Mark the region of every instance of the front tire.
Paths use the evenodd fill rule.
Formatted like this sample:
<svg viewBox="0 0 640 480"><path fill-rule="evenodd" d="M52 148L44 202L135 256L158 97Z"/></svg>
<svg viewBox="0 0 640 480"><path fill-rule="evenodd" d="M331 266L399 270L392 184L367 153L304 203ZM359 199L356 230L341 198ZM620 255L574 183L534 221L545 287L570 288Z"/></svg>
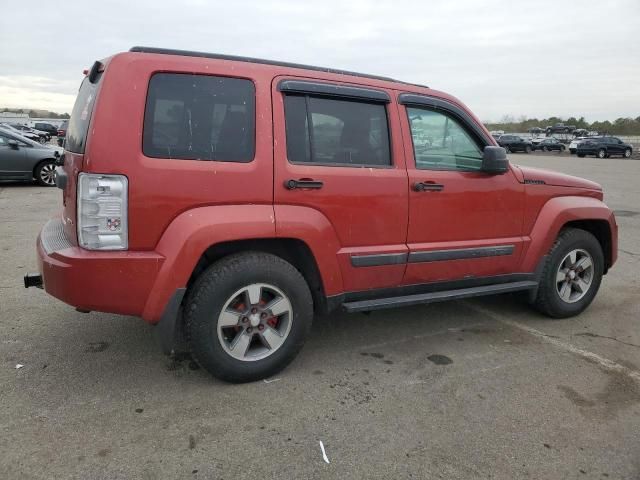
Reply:
<svg viewBox="0 0 640 480"><path fill-rule="evenodd" d="M530 145L529 147L528 144L525 148L525 153L529 154L530 152L531 154L532 149Z"/></svg>
<svg viewBox="0 0 640 480"><path fill-rule="evenodd" d="M533 305L541 312L553 318L565 318L577 315L587 308L593 300L600 286L604 268L604 255L599 242L591 233L580 229L569 228L561 232L547 257L540 280L537 296Z"/></svg>
<svg viewBox="0 0 640 480"><path fill-rule="evenodd" d="M55 170L56 166L54 161L42 161L37 167L34 173L35 178L37 182L40 186L46 186L51 187L55 186Z"/></svg>
<svg viewBox="0 0 640 480"><path fill-rule="evenodd" d="M626 149L624 152L624 158L630 158L632 153L632 150L630 149Z"/></svg>
<svg viewBox="0 0 640 480"><path fill-rule="evenodd" d="M295 267L279 257L262 252L248 252L227 257L214 263L203 272L190 289L185 306L185 323L187 340L192 356L204 369L217 378L234 383L250 382L274 375L287 366L295 357L303 345L310 331L313 318L313 301L305 279Z"/></svg>
<svg viewBox="0 0 640 480"><path fill-rule="evenodd" d="M606 157L607 155L605 150L603 149L599 149L597 153L597 157L601 159L607 158Z"/></svg>

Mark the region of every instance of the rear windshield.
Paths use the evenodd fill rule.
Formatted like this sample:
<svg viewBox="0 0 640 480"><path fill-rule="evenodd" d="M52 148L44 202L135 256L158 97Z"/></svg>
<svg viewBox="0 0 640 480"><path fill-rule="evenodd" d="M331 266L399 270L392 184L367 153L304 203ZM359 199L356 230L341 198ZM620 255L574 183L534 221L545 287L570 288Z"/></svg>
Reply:
<svg viewBox="0 0 640 480"><path fill-rule="evenodd" d="M160 158L219 161L249 162L254 158L255 144L255 87L251 80L225 77L187 74L157 73L150 79L144 122L143 143L143 151L146 156Z"/></svg>
<svg viewBox="0 0 640 480"><path fill-rule="evenodd" d="M65 149L75 153L84 153L88 129L94 104L99 81L102 76L100 72L92 84L86 76L80 87L66 133L66 140Z"/></svg>

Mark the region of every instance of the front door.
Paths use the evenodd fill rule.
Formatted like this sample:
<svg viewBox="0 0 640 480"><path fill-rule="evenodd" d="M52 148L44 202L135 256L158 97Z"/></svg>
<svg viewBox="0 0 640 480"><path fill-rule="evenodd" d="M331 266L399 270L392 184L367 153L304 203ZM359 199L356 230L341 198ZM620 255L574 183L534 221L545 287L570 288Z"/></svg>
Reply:
<svg viewBox="0 0 640 480"><path fill-rule="evenodd" d="M359 291L398 285L402 281L407 253L406 239L408 210L407 176L396 104L389 90L316 79L295 77L274 79L272 92L274 109L274 207L276 214L276 228L280 235L286 235L293 229L300 231L317 228L323 248L329 246L332 256L337 256L344 291Z"/></svg>
<svg viewBox="0 0 640 480"><path fill-rule="evenodd" d="M524 202L524 186L518 182L511 170L503 174L488 174L481 171L483 148L490 143L484 133L464 111L439 99L435 103L411 94L410 102L401 107L401 119L404 133L409 182L409 216L408 239L409 255L404 284L417 284L436 281L451 281L508 274L516 271L523 245L522 230Z"/></svg>

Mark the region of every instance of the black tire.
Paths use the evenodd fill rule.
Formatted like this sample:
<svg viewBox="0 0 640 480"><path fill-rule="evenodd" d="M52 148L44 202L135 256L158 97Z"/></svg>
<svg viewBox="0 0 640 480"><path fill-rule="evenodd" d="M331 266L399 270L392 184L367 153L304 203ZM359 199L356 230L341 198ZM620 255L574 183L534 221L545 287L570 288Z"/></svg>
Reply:
<svg viewBox="0 0 640 480"><path fill-rule="evenodd" d="M578 154L576 155L580 158L584 158L585 156L585 154Z"/></svg>
<svg viewBox="0 0 640 480"><path fill-rule="evenodd" d="M632 153L632 151L629 147L628 149L625 149L624 154L623 153L624 158L630 158Z"/></svg>
<svg viewBox="0 0 640 480"><path fill-rule="evenodd" d="M41 186L54 187L55 185L55 160L46 160L39 163L36 168L34 172L34 177L37 183Z"/></svg>
<svg viewBox="0 0 640 480"><path fill-rule="evenodd" d="M505 146L503 147L508 155L508 153L511 153L511 151L509 147L510 146Z"/></svg>
<svg viewBox="0 0 640 480"><path fill-rule="evenodd" d="M247 252L226 257L208 267L198 278L189 290L185 306L185 327L187 342L192 356L197 363L215 377L225 381L235 383L250 382L274 375L286 367L295 357L303 345L310 331L313 318L313 303L310 291L304 278L298 270L280 257L262 252ZM289 332L284 342L267 357L259 360L245 361L235 358L225 351L218 334L218 317L226 303L238 290L255 283L269 283L284 292L291 304L293 313Z"/></svg>
<svg viewBox="0 0 640 480"><path fill-rule="evenodd" d="M543 152L547 152L548 151L548 147L544 146L543 145L542 150Z"/></svg>
<svg viewBox="0 0 640 480"><path fill-rule="evenodd" d="M598 158L603 159L607 157L607 154L605 149L599 149L596 155Z"/></svg>
<svg viewBox="0 0 640 480"><path fill-rule="evenodd" d="M531 154L532 149L530 145L529 147L528 144L525 148L525 153L529 154L530 152Z"/></svg>
<svg viewBox="0 0 640 480"><path fill-rule="evenodd" d="M604 270L604 257L600 243L591 233L581 229L569 228L561 232L548 255L541 276L537 296L534 302L535 308L546 315L553 318L565 318L577 315L583 311L590 305L598 291ZM556 276L563 260L567 254L577 248L588 252L593 261L593 276L589 288L581 299L571 303L562 300L558 291L558 282Z"/></svg>

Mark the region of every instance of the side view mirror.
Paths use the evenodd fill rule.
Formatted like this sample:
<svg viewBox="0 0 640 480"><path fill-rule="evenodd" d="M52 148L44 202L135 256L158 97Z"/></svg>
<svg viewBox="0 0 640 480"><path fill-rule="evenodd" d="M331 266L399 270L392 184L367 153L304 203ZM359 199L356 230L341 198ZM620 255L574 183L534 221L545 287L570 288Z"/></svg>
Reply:
<svg viewBox="0 0 640 480"><path fill-rule="evenodd" d="M491 146L486 146L484 149L483 154L481 171L492 174L502 174L508 172L509 161L508 161L505 149L501 147Z"/></svg>
<svg viewBox="0 0 640 480"><path fill-rule="evenodd" d="M9 140L8 143L9 147L15 150L17 150L19 149L19 145L17 141L13 140Z"/></svg>

